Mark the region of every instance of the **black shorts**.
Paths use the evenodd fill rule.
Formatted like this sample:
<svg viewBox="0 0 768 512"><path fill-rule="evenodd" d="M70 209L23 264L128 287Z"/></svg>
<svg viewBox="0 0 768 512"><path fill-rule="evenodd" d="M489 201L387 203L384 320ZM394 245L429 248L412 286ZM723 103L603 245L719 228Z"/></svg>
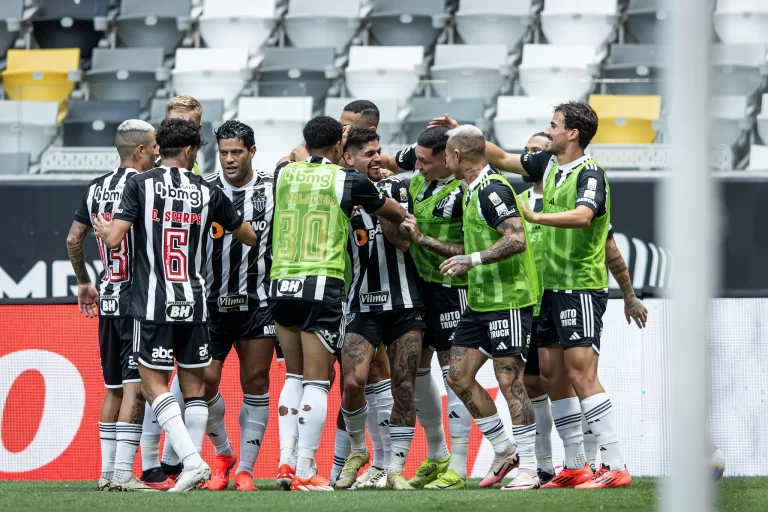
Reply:
<svg viewBox="0 0 768 512"><path fill-rule="evenodd" d="M524 373L528 375L540 375L540 369L538 351L538 345L537 338L538 340L537 330L538 322L535 317L532 325L528 350L527 358L525 366Z"/></svg>
<svg viewBox="0 0 768 512"><path fill-rule="evenodd" d="M427 328L421 309L399 309L388 311L347 313L346 334L358 334L367 340L377 350L382 343L387 347L411 330Z"/></svg>
<svg viewBox="0 0 768 512"><path fill-rule="evenodd" d="M600 340L603 324L602 318L607 306L608 292L603 290L593 290L575 291L568 293L559 291L545 290L542 300L541 311L538 326L538 346L545 347L560 343L564 349L575 347L590 346L599 354L600 350Z"/></svg>
<svg viewBox="0 0 768 512"><path fill-rule="evenodd" d="M451 344L450 339L467 305L467 289L463 287L452 287L424 281L422 287L424 302L425 321L427 326L424 337L424 344L433 350L438 351L450 350Z"/></svg>
<svg viewBox="0 0 768 512"><path fill-rule="evenodd" d="M135 335L133 318L114 318L99 316L99 334L100 356L102 371L106 388L121 388L124 383L140 382L138 370L138 348Z"/></svg>
<svg viewBox="0 0 768 512"><path fill-rule="evenodd" d="M343 344L346 322L346 304L342 302L334 302L328 303L298 300L283 300L278 299L269 301L269 308L275 323L287 327L296 327L305 332L314 332L328 351L335 354L339 352Z"/></svg>
<svg viewBox="0 0 768 512"><path fill-rule="evenodd" d="M522 309L485 312L476 312L467 307L453 335L452 346L459 346L478 349L489 358L516 356L520 357L525 361L527 357L531 328L533 320L533 305Z"/></svg>
<svg viewBox="0 0 768 512"><path fill-rule="evenodd" d="M203 324L162 324L136 321L139 325L139 362L147 368L170 371L174 369L174 359L180 368L196 368L208 366L212 362L210 340L207 326Z"/></svg>
<svg viewBox="0 0 768 512"><path fill-rule="evenodd" d="M276 338L274 322L268 308L261 308L245 311L220 312L214 305L209 305L209 332L211 343L211 353L214 360L224 361L232 348L238 341L262 338Z"/></svg>

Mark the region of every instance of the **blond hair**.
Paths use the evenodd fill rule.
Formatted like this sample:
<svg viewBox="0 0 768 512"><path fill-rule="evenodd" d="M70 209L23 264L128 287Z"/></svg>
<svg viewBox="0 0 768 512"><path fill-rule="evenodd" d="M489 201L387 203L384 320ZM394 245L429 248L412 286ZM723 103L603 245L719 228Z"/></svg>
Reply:
<svg viewBox="0 0 768 512"><path fill-rule="evenodd" d="M201 119L203 110L200 102L196 99L190 96L175 96L169 100L166 106L166 118L172 111L181 112L185 112L196 118Z"/></svg>

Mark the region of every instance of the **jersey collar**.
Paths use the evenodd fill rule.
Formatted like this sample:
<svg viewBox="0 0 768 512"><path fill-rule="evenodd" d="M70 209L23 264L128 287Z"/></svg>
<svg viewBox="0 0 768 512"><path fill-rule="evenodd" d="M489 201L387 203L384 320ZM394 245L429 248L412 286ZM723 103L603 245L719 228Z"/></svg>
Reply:
<svg viewBox="0 0 768 512"><path fill-rule="evenodd" d="M324 157L314 156L310 156L306 161L306 162L316 164L332 164L332 162L326 158Z"/></svg>
<svg viewBox="0 0 768 512"><path fill-rule="evenodd" d="M224 188L231 191L239 191L246 190L250 188L259 180L259 176L256 170L254 170L252 178L250 181L241 187L235 187L230 184L225 180L224 175L223 169L222 172L219 176L219 180L223 187Z"/></svg>
<svg viewBox="0 0 768 512"><path fill-rule="evenodd" d="M585 162L591 159L590 154L586 154L574 161L564 165L559 165L558 163L557 173L555 177L557 180L556 186L558 187L562 185L573 170L577 167L581 165Z"/></svg>
<svg viewBox="0 0 768 512"><path fill-rule="evenodd" d="M486 166L482 169L480 173L477 177L468 187L467 192L468 198L473 192L487 176L491 171L490 164L486 164Z"/></svg>

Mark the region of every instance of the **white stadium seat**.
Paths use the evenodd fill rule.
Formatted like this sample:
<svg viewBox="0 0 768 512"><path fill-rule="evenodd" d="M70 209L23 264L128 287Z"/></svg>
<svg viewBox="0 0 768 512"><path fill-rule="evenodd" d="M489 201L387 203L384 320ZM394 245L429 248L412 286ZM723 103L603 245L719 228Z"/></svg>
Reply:
<svg viewBox="0 0 768 512"><path fill-rule="evenodd" d="M604 42L611 33L618 17L617 8L617 0L582 0L578 2L571 0L546 0L541 16L541 23L542 31L549 42L553 44L569 44L576 41L580 44L589 45L598 45Z"/></svg>
<svg viewBox="0 0 768 512"><path fill-rule="evenodd" d="M232 105L248 80L248 50L244 48L212 49L199 49L179 48L176 53L176 66L172 73L174 91L178 94L189 95L201 100L206 99L223 99L225 106Z"/></svg>
<svg viewBox="0 0 768 512"><path fill-rule="evenodd" d="M509 71L507 64L507 47L503 45L437 45L435 52L435 61L431 71L433 81L432 85L437 94L446 98L482 98L487 102L497 93Z"/></svg>
<svg viewBox="0 0 768 512"><path fill-rule="evenodd" d="M380 118L377 132L380 136L382 144L389 144L400 132L402 124L398 117L399 108L400 106L398 100L388 100L376 100L375 103L379 110ZM342 112L345 106L358 98L338 98L334 97L325 99L325 105L324 114L336 119L340 118Z"/></svg>
<svg viewBox="0 0 768 512"><path fill-rule="evenodd" d="M351 46L349 56L349 64L346 70L346 85L353 96L373 99L393 99L404 101L408 99L415 91L423 74L424 54L424 47L418 46L384 47L360 46Z"/></svg>
<svg viewBox="0 0 768 512"><path fill-rule="evenodd" d="M57 131L57 118L59 110L58 102L10 101L0 101L0 153L29 153L32 161L38 161L42 153L52 141Z"/></svg>
<svg viewBox="0 0 768 512"><path fill-rule="evenodd" d="M511 96L499 96L497 103L497 114L494 120L494 127L496 138L502 147L510 149L522 149L533 134L544 131L549 125L553 114L553 107L568 100L568 97L533 97Z"/></svg>
<svg viewBox="0 0 768 512"><path fill-rule="evenodd" d="M348 44L360 28L360 0L326 0L322 1L312 0L291 0L284 21L285 31L293 46L300 47L334 47L339 52Z"/></svg>
<svg viewBox="0 0 768 512"><path fill-rule="evenodd" d="M716 96L711 98L710 113L712 121L712 137L714 143L719 144L733 145L748 127L746 118L747 100L747 96Z"/></svg>
<svg viewBox="0 0 768 512"><path fill-rule="evenodd" d="M306 123L312 116L313 101L311 97L266 98L248 97L243 97L239 99L238 110L238 119L253 128L257 147L267 152L280 153L285 156L296 146L302 144L302 131Z"/></svg>
<svg viewBox="0 0 768 512"><path fill-rule="evenodd" d="M758 132L763 140L768 143L768 94L764 94L762 97L762 108L761 112L757 116L757 126Z"/></svg>
<svg viewBox="0 0 768 512"><path fill-rule="evenodd" d="M746 170L755 171L768 171L768 146L752 144L750 150L749 164Z"/></svg>
<svg viewBox="0 0 768 512"><path fill-rule="evenodd" d="M751 43L757 43L768 44L768 32L766 28L768 24L768 1L762 0L719 0L714 15L714 28L721 41L728 44Z"/></svg>
<svg viewBox="0 0 768 512"><path fill-rule="evenodd" d="M523 37L530 26L532 21L530 0L520 0L516 1L504 0L461 0L455 18L456 29L461 38L468 44L503 44L510 48L514 47Z"/></svg>
<svg viewBox="0 0 768 512"><path fill-rule="evenodd" d="M519 82L526 94L542 96L564 96L576 100L583 98L591 89L593 76L596 71L595 66L598 62L595 46L570 44L562 45L525 44L523 50L522 62L519 67Z"/></svg>
<svg viewBox="0 0 768 512"><path fill-rule="evenodd" d="M277 24L278 20L275 13L276 0L264 0L245 2L238 0L205 0L203 6L204 10L198 22L200 33L207 46L213 48L227 48L245 45L251 55L255 54L267 40Z"/></svg>
<svg viewBox="0 0 768 512"><path fill-rule="evenodd" d="M730 45L718 44L713 46L711 59L714 70L713 94L720 95L749 95L758 90L761 86L763 78L760 68L766 66L766 44L746 44Z"/></svg>

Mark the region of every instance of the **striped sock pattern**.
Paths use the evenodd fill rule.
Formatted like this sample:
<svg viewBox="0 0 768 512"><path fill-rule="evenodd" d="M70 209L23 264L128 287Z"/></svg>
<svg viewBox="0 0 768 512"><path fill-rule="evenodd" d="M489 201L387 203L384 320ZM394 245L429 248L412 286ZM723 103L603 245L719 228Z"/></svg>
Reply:
<svg viewBox="0 0 768 512"><path fill-rule="evenodd" d="M601 393L584 399L581 403L581 409L590 429L594 434L600 453L602 463L612 470L624 470L625 466L620 448L619 437L615 425L613 408L607 393Z"/></svg>
<svg viewBox="0 0 768 512"><path fill-rule="evenodd" d="M101 477L107 479L111 479L113 475L116 449L116 423L105 423L99 422L99 436L100 442L102 463L101 468Z"/></svg>
<svg viewBox="0 0 768 512"><path fill-rule="evenodd" d="M259 453L265 431L268 423L270 398L268 393L261 395L244 394L239 416L239 423L241 431L240 454L240 459L236 474L244 471L252 475L254 465Z"/></svg>
<svg viewBox="0 0 768 512"><path fill-rule="evenodd" d="M190 437L196 449L198 454L202 453L203 441L205 437L206 429L208 422L208 407L206 402L203 397L191 397L185 399L184 422ZM220 403L223 405L223 399Z"/></svg>
<svg viewBox="0 0 768 512"><path fill-rule="evenodd" d="M517 445L520 458L520 468L527 469L536 470L535 442L536 434L536 424L529 425L513 425L513 432L514 440Z"/></svg>
<svg viewBox="0 0 768 512"><path fill-rule="evenodd" d="M485 418L476 418L475 421L482 433L491 443L496 454L504 453L512 444L501 420L497 412L496 414Z"/></svg>
<svg viewBox="0 0 768 512"><path fill-rule="evenodd" d="M412 441L414 436L415 427L390 426L391 448L390 471L396 473L402 473L410 447Z"/></svg>
<svg viewBox="0 0 768 512"><path fill-rule="evenodd" d="M225 416L226 409L224 400L218 392L207 404L208 410L206 433L217 455L232 455L232 450L226 429Z"/></svg>
<svg viewBox="0 0 768 512"><path fill-rule="evenodd" d="M174 451L181 459L184 463L186 468L197 468L203 462L200 457L182 419L181 409L177 401L171 393L164 393L157 397L152 404L152 408L159 423L163 428L166 433L166 441L173 445Z"/></svg>
<svg viewBox="0 0 768 512"><path fill-rule="evenodd" d="M543 395L530 400L533 407L536 421L535 452L538 467L547 472L554 473L554 469L552 461L552 449L551 434L554 423L552 416L552 411L548 395Z"/></svg>
<svg viewBox="0 0 768 512"><path fill-rule="evenodd" d="M345 421L346 429L351 441L352 452L357 453L362 453L366 451L365 432L365 426L369 410L367 401L362 407L354 411L347 411L342 406L341 411Z"/></svg>
<svg viewBox="0 0 768 512"><path fill-rule="evenodd" d="M586 457L584 452L583 437L581 422L581 410L578 398L574 397L551 402L552 414L555 426L563 442L565 454L564 466L569 469L576 469L584 467L586 463Z"/></svg>

